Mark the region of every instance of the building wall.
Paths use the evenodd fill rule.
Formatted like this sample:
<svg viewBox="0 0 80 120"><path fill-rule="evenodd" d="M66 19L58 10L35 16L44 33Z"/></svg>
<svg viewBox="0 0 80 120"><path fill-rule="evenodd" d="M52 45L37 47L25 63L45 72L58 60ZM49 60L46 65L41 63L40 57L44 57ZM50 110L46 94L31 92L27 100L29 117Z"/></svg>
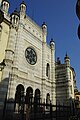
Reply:
<svg viewBox="0 0 80 120"><path fill-rule="evenodd" d="M2 1L3 0L0 0L0 5Z"/></svg>
<svg viewBox="0 0 80 120"><path fill-rule="evenodd" d="M1 77L0 84L0 108L3 108L5 99L7 96L7 100L15 100L15 96L17 88L20 85L24 87L24 94L26 97L26 91L29 87L33 89L33 97L35 94L36 89L40 90L40 96L43 102L45 101L46 103L46 97L48 93L50 96L50 100L54 103L56 102L55 97L55 60L54 53L55 55L55 50L54 41L53 43L50 47L50 45L47 45L46 40L47 32L46 28L39 27L39 26L26 15L26 17L23 17L23 14L20 14L20 19L13 19L13 17L17 18L19 17L15 14L11 14L13 15L12 19L8 16L7 15L4 10L4 18L7 23L2 22L1 24L2 26L1 41L0 47L1 51L0 56L0 61L1 63L4 59L6 65L2 71L0 71L0 79ZM37 60L36 64L32 65L27 62L25 55L25 50L29 47L31 47L36 52L37 56ZM47 64L48 64L50 68L49 71L49 76L46 75ZM14 21L19 20L16 22ZM11 22L9 21L12 20Z"/></svg>
<svg viewBox="0 0 80 120"><path fill-rule="evenodd" d="M80 108L80 93L77 89L74 94L75 94L75 106L78 108Z"/></svg>
<svg viewBox="0 0 80 120"><path fill-rule="evenodd" d="M68 87L66 79L66 72L65 65L61 65L63 64L59 65L56 65L56 92L57 102L60 103L64 103L62 102L66 101L67 97L67 89Z"/></svg>
<svg viewBox="0 0 80 120"><path fill-rule="evenodd" d="M0 36L0 62L2 62L5 57L5 52L8 40L9 32L9 25L4 22L2 22L1 25L2 28Z"/></svg>
<svg viewBox="0 0 80 120"><path fill-rule="evenodd" d="M71 84L70 82L71 86L70 84L71 92L71 96L73 100L74 98L74 73L73 69L70 69L70 80Z"/></svg>
<svg viewBox="0 0 80 120"><path fill-rule="evenodd" d="M74 99L74 71L71 66L70 66L68 62L69 62L69 60L66 64L66 62L62 64L62 63L58 61L56 64L56 97L57 103L63 103L61 104L69 102L70 100Z"/></svg>
<svg viewBox="0 0 80 120"><path fill-rule="evenodd" d="M1 26L2 30L1 28L0 41L0 63L4 61L3 60L5 59L5 51L7 46L9 33L9 25L6 23L4 22L6 21L2 22L0 26ZM3 100L4 98L5 100L5 94L4 96L3 91L7 88L5 87L4 89L4 80L2 78L3 70L0 70L0 102L1 100L0 106L2 106L2 102ZM3 98L2 100L2 96ZM6 84L6 83L5 82L5 84Z"/></svg>
<svg viewBox="0 0 80 120"><path fill-rule="evenodd" d="M46 101L46 97L48 93L50 95L50 99L54 105L56 102L56 98L58 103L63 103L70 99L74 99L74 88L73 84L74 76L73 78L74 71L71 67L70 64L70 60L67 56L66 58L68 59L65 59L64 64L58 63L55 66L55 44L52 40L50 43L50 45L47 45L47 27L45 24L41 27L39 26L32 20L26 15L20 11L20 16L18 16L18 13L14 13L10 15L9 17L4 10L4 22L1 23L2 29L1 35L0 38L0 51L1 49L0 56L0 64L4 59L6 65L0 72L0 108L4 106L4 102L7 95L7 100L15 100L15 93L16 95L17 88L19 85L23 86L24 90L24 96L26 96L26 92L29 87L32 88L33 92L33 97L35 96L35 92L37 89L40 90L40 97L42 100L42 102ZM29 47L31 47L36 52L37 56L37 60L36 64L32 65L27 62L25 55L25 50ZM14 19L14 15L16 17L17 19ZM13 17L10 16L12 16L13 14ZM48 76L47 74L48 71ZM55 79L56 76L56 81ZM48 70L47 68L48 66Z"/></svg>

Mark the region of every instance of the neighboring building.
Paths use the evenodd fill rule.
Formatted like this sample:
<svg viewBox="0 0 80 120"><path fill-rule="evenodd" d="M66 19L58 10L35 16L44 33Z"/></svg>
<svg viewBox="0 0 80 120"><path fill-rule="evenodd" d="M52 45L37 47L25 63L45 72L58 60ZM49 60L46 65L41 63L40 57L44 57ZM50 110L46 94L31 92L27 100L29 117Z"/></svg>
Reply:
<svg viewBox="0 0 80 120"><path fill-rule="evenodd" d="M76 81L74 81L74 89L75 87L74 91L74 95L75 97L74 98L75 102L75 106L78 108L80 108L80 93L77 88L76 85Z"/></svg>
<svg viewBox="0 0 80 120"><path fill-rule="evenodd" d="M66 53L66 55L64 59L64 63L62 64L59 58L57 58L56 67L56 72L55 70L56 76L56 100L58 104L61 104L66 103L71 100L74 99L74 87L75 73L74 69L71 67L70 63L70 59Z"/></svg>
<svg viewBox="0 0 80 120"><path fill-rule="evenodd" d="M78 108L80 108L80 92L78 91L76 91L75 94L75 106Z"/></svg>
<svg viewBox="0 0 80 120"><path fill-rule="evenodd" d="M1 5L1 10L4 14L4 18L3 21L0 25L0 110L2 110L4 106L5 97L6 99L7 97L7 101L15 101L15 108L14 106L10 104L10 109L14 110L14 111L18 109L21 105L21 100L25 99L25 103L29 102L31 96L32 97L37 100L40 98L42 102L50 103L51 100L52 104L56 104L56 99L58 103L62 103L67 100L72 99L74 99L74 87L73 82L75 77L75 73L73 68L70 65L70 60L68 56L66 54L65 59L65 63L61 64L59 60L55 63L55 44L53 40L51 38L50 45L47 45L46 40L47 42L47 26L44 22L41 27L39 26L32 20L26 15L26 5L23 0L20 6L20 11L19 13L16 9L11 15L9 15L8 10L10 5L8 1L9 0L2 0ZM56 71L56 75L55 77L55 73ZM2 15L1 13L0 16Z"/></svg>

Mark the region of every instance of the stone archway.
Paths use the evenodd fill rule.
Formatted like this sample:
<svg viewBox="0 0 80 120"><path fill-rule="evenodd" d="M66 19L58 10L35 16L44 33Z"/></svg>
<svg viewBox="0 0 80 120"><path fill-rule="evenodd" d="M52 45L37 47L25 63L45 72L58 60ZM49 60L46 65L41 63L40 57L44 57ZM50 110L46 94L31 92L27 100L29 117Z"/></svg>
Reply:
<svg viewBox="0 0 80 120"><path fill-rule="evenodd" d="M46 103L49 104L50 104L50 95L51 94L47 93L46 98Z"/></svg>
<svg viewBox="0 0 80 120"><path fill-rule="evenodd" d="M15 100L15 109L14 107L15 111L20 112L20 111L24 111L24 98L25 100L24 95L24 86L21 84L20 84L16 87Z"/></svg>
<svg viewBox="0 0 80 120"><path fill-rule="evenodd" d="M47 93L46 98L46 103L47 105L46 107L48 110L49 106L48 106L50 103L50 95L51 94Z"/></svg>
<svg viewBox="0 0 80 120"><path fill-rule="evenodd" d="M28 104L28 105L32 103L33 94L33 90L32 87L28 87L26 91L26 95L25 100L26 104Z"/></svg>
<svg viewBox="0 0 80 120"><path fill-rule="evenodd" d="M40 103L40 90L38 89L35 90L34 102Z"/></svg>

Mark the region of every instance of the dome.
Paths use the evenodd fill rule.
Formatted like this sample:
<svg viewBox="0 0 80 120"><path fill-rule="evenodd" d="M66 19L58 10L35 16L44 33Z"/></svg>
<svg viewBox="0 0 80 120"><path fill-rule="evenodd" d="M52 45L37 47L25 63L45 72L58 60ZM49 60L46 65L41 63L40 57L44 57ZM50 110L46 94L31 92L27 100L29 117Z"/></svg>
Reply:
<svg viewBox="0 0 80 120"><path fill-rule="evenodd" d="M19 18L19 13L16 8L13 13L12 12L11 17L13 15L17 15Z"/></svg>
<svg viewBox="0 0 80 120"><path fill-rule="evenodd" d="M9 3L10 4L8 0L2 0L2 4L4 1Z"/></svg>
<svg viewBox="0 0 80 120"><path fill-rule="evenodd" d="M43 22L42 27L43 25L47 26L45 22Z"/></svg>
<svg viewBox="0 0 80 120"><path fill-rule="evenodd" d="M70 59L67 54L67 52L64 59Z"/></svg>
<svg viewBox="0 0 80 120"><path fill-rule="evenodd" d="M24 4L26 6L25 2L23 1L25 0L22 0L21 4L19 5Z"/></svg>
<svg viewBox="0 0 80 120"><path fill-rule="evenodd" d="M53 43L51 42L55 43L54 42L53 38L51 38L50 43Z"/></svg>

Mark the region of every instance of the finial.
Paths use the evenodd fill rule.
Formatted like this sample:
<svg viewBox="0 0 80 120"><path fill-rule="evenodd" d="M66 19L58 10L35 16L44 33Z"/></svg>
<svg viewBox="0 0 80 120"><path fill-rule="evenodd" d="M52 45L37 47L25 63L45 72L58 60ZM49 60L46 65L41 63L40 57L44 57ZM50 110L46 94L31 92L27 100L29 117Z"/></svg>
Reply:
<svg viewBox="0 0 80 120"><path fill-rule="evenodd" d="M18 16L19 18L19 13L17 9L16 7L14 11L11 15L13 15L13 14Z"/></svg>
<svg viewBox="0 0 80 120"><path fill-rule="evenodd" d="M26 7L26 4L25 4L24 0L22 0L21 4L24 4Z"/></svg>
<svg viewBox="0 0 80 120"><path fill-rule="evenodd" d="M42 26L45 25L47 24L44 22L43 22Z"/></svg>
<svg viewBox="0 0 80 120"><path fill-rule="evenodd" d="M51 49L54 49L55 44L53 38L51 38L50 45Z"/></svg>
<svg viewBox="0 0 80 120"><path fill-rule="evenodd" d="M61 64L60 58L58 56L57 59L57 64Z"/></svg>
<svg viewBox="0 0 80 120"><path fill-rule="evenodd" d="M46 35L47 31L47 26L45 22L43 22L42 27L43 34L44 32Z"/></svg>
<svg viewBox="0 0 80 120"><path fill-rule="evenodd" d="M51 38L50 43L54 42L53 38Z"/></svg>
<svg viewBox="0 0 80 120"><path fill-rule="evenodd" d="M5 1L8 2L10 5L9 0L2 0L3 3Z"/></svg>
<svg viewBox="0 0 80 120"><path fill-rule="evenodd" d="M67 52L66 51L65 59L70 59L68 56Z"/></svg>
<svg viewBox="0 0 80 120"><path fill-rule="evenodd" d="M67 51L65 56L67 57L68 56L67 53Z"/></svg>

